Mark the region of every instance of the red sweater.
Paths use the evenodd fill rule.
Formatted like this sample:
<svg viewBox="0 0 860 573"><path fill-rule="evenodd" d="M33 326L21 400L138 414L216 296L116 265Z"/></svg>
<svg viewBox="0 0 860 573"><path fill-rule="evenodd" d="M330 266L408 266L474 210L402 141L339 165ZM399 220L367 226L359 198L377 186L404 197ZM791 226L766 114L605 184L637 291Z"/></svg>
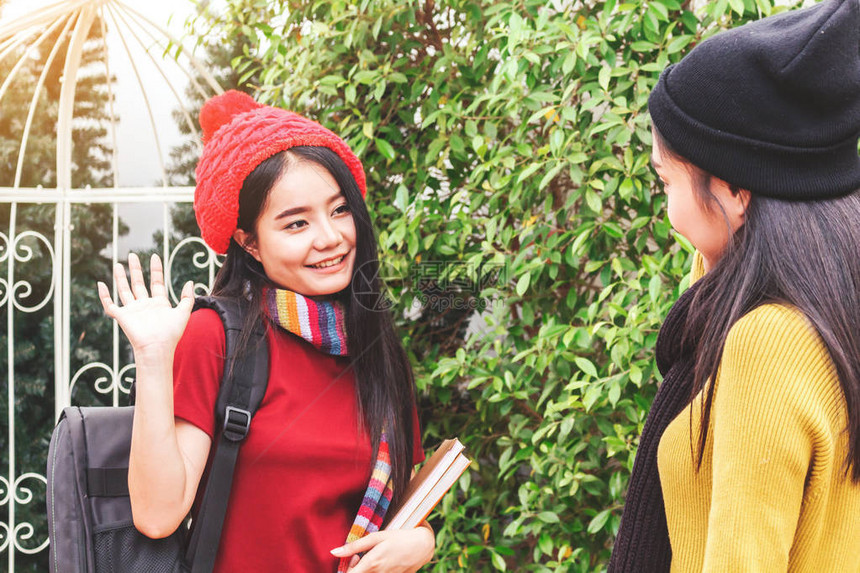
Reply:
<svg viewBox="0 0 860 573"><path fill-rule="evenodd" d="M266 394L253 420L248 437L240 450L216 565L216 572L336 572L337 560L328 552L344 543L367 486L373 460L369 436L360 431L353 376L348 359L324 354L303 340L276 327L269 336L270 375ZM225 340L222 324L215 312L207 309L194 312L176 351L174 366L174 416L187 420L213 437L215 404L224 364ZM413 464L424 460L416 414Z"/></svg>

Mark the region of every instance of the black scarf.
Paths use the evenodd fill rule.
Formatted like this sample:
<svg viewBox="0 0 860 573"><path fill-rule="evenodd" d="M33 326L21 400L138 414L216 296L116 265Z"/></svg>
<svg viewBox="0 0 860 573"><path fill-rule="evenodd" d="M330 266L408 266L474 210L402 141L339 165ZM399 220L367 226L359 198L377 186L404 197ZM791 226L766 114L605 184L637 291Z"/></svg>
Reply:
<svg viewBox="0 0 860 573"><path fill-rule="evenodd" d="M687 323L688 312L700 282L695 284L678 299L668 314L660 330L656 345L657 366L664 379L658 390L644 425L629 484L624 511L608 569L609 573L660 573L669 572L672 554L657 463L658 446L665 429L690 402L694 376L695 352L700 335L700 328L694 328L686 337Z"/></svg>

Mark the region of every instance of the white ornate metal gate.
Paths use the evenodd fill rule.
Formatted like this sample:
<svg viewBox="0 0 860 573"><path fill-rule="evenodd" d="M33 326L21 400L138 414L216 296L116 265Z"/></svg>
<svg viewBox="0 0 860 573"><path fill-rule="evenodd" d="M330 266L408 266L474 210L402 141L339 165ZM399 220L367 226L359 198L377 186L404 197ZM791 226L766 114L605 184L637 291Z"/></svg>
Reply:
<svg viewBox="0 0 860 573"><path fill-rule="evenodd" d="M65 0L0 27L0 63L10 54L19 58L6 77L0 77L0 107L25 59L34 57L31 49L59 33L58 40L46 57L44 69L34 88L17 153L17 166L12 187L0 187L0 337L0 363L6 367L0 376L0 444L0 561L14 572L17 558L22 561L47 549L47 530L43 527L45 483L44 466L34 468L31 459L46 460L50 426L39 430L40 436L25 436L28 443L37 443L39 451L22 451L17 412L28 410L35 400L50 400L52 405L34 404L52 409L51 424L66 405L79 402L77 396L96 396L101 403L119 405L128 392L134 367L115 324L97 355L73 356L73 348L86 331L72 333L75 276L73 253L81 229L74 229L76 209L109 209L110 240L107 249L89 256L114 262L124 260L127 254L118 252L122 211L138 204L161 204L160 221L143 221L150 231L162 230L160 244L152 247L162 256L172 299L178 298L173 286L191 277L198 294L209 292L219 261L198 237L189 236L171 245L171 207L191 203L193 188L168 188L164 157L146 88L128 46L134 41L144 49L149 65L155 65L175 99L184 120L194 133L197 129L180 95L159 66L183 57L196 72L196 76L180 66L193 88L203 97L222 91L209 73L169 33L120 0ZM119 34L143 95L157 147L163 186L152 188L73 189L72 184L73 113L83 44L95 33L101 32L105 76L111 78L105 22ZM56 163L57 189L21 188L22 169L31 129L50 66L62 45L66 45L57 116ZM15 375L22 356L41 364L52 380L41 380L43 388L53 387L52 396L39 395L33 384ZM113 182L118 181L112 86L107 81L111 123ZM36 228L29 214L38 211L43 220L52 220L52 229ZM22 340L15 335L27 325L27 331L45 335L35 340ZM169 47L176 59L163 59ZM179 266L194 275L180 277ZM33 325L34 316L46 324Z"/></svg>
<svg viewBox="0 0 860 573"><path fill-rule="evenodd" d="M16 462L16 405L21 402L16 393L16 325L53 303L53 348L39 348L40 355L54 363L54 420L66 405L87 402L86 397L76 401L73 396L77 386L85 384L90 390L107 397L110 404L121 405L129 391L134 366L121 351L120 333L114 323L109 354L72 369L70 351L70 314L73 273L70 254L75 230L70 222L72 207L106 203L112 207L112 235L111 262L124 260L117 251L119 219L118 211L123 205L156 202L163 206L162 220L151 224L164 230L160 254L166 262L165 271L171 298L176 302L178 293L172 288L189 277L176 277L176 263L182 261L198 270L194 289L198 294L208 292L219 261L198 237L188 237L174 245L170 245L170 206L191 202L192 188L151 189L75 190L66 193L33 189L0 188L0 204L10 205L10 221L7 230L0 231L0 267L5 271L0 278L0 309L5 313L5 324L0 330L6 333L5 363L7 367L4 378L6 394L5 428L0 429L7 437L8 467L0 479L0 505L8 508L8 520L0 523L0 552L6 551L9 571L14 571L15 553L38 553L46 549L47 538L35 539L39 534L33 524L17 518L19 508L44 499L45 472L22 471ZM18 220L18 208L38 203L55 208L55 231L53 238L29 228L26 221ZM50 262L51 274L48 292L36 293L27 265L42 256ZM50 427L44 441L46 448Z"/></svg>

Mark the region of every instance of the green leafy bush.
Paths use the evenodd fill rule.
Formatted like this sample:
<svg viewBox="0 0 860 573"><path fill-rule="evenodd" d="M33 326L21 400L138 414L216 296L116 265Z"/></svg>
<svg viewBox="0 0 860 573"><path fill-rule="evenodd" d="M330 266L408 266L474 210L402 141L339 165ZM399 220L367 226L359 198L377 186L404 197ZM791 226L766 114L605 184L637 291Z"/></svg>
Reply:
<svg viewBox="0 0 860 573"><path fill-rule="evenodd" d="M344 136L362 158L369 175L369 205L377 225L386 275L406 344L417 372L426 445L457 434L476 461L433 518L438 545L432 571L597 571L605 567L623 507L623 499L639 434L659 380L652 351L662 317L685 285L692 247L672 232L649 165L651 139L646 99L661 70L713 31L778 11L770 0L723 0L707 3L697 12L677 0L614 2L447 0L314 1L230 0L226 13L207 16L215 34L257 36L257 47L232 61L241 77L257 77L258 99L312 116Z"/></svg>

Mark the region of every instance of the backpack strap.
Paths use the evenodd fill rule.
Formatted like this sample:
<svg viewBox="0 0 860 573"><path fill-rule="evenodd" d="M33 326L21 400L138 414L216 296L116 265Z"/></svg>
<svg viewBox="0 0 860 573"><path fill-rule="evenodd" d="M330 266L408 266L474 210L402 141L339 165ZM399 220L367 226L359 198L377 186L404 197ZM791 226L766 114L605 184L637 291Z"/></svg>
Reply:
<svg viewBox="0 0 860 573"><path fill-rule="evenodd" d="M221 430L216 439L204 495L196 517L193 521L191 536L185 555L186 566L193 573L209 573L213 570L229 499L237 456L241 445L249 430L251 420L264 396L268 380L268 349L265 337L265 327L261 322L249 335L248 351L240 355L236 355L237 344L242 334L245 305L235 300L212 297L197 297L194 309L207 308L215 310L221 319L225 330L225 358L224 371L216 405L216 427L220 426Z"/></svg>

